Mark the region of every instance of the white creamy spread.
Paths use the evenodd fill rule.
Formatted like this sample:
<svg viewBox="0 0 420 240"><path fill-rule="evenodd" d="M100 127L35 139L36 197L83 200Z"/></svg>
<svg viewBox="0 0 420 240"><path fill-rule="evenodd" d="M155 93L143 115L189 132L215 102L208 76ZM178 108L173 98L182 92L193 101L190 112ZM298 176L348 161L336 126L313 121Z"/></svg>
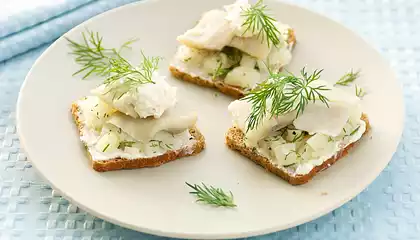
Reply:
<svg viewBox="0 0 420 240"><path fill-rule="evenodd" d="M135 119L116 112L108 105L94 96L90 96L77 102L79 109L78 115L81 126L81 140L86 146L93 159L102 161L118 158L134 159L158 156L172 150L193 151L192 147L196 141L189 132L188 128L195 124L196 118L191 120L183 125L178 119L181 116L165 116L163 123L156 120ZM141 141L137 140L134 130L126 127L129 122L144 132L148 132L151 134L145 134ZM89 123L90 119L94 119L90 116L104 116L100 124L94 126ZM125 130L119 127L118 123L112 122L118 114L122 115L124 120L119 119L119 123L124 124ZM156 121L156 124L150 123L145 126L135 125L134 121ZM95 112L99 105L104 112ZM170 123L172 119L176 124Z"/></svg>
<svg viewBox="0 0 420 240"><path fill-rule="evenodd" d="M303 175L309 173L315 166L319 166L325 161L336 155L336 154L349 145L359 140L363 135L366 130L366 124L363 120L359 120L359 122L353 130L355 132L350 136L343 137L342 139L332 141L331 145L334 146L328 149L330 150L322 153L324 154L320 156L316 156L316 158L310 159L299 164L297 166L295 173Z"/></svg>
<svg viewBox="0 0 420 240"><path fill-rule="evenodd" d="M137 88L129 90L128 92L124 94L116 90L109 91L113 88L118 87L121 83L116 83L109 86L105 84L103 84L91 92L97 96L117 110L135 118L142 118L151 117L158 118L169 108L173 107L176 102L176 87L171 86L166 82L165 77L160 75L155 71L152 76L153 83L140 84Z"/></svg>
<svg viewBox="0 0 420 240"><path fill-rule="evenodd" d="M232 102L228 107L233 119L233 125L237 127L243 131L245 135L245 144L256 149L260 154L264 156L276 165L285 169L292 174L303 175L309 173L315 166L319 166L325 161L334 156L350 144L355 142L361 138L366 129L366 124L361 118L362 113L360 106L359 99L339 89L334 87L323 81L319 80L317 84L327 85L331 90L327 91L329 100L329 107L316 101L315 103L310 102L306 107L304 112L296 118L296 113L292 112L272 118L268 113L256 128L247 131L248 117L253 106L245 100L237 100ZM271 109L271 101L267 101L267 108Z"/></svg>
<svg viewBox="0 0 420 240"><path fill-rule="evenodd" d="M282 137L278 136L274 141L270 140L277 137L274 137L262 139L256 147L259 153L267 158L277 166L286 168L290 172L296 175L303 175L309 173L314 167L319 166L325 161L333 157L343 149L347 147L348 145L357 141L361 138L366 129L366 123L362 120L360 120L356 123L352 125L356 126L348 133L335 138L324 135L322 140L317 138L318 133L312 136L306 141L298 141L295 143L287 143L280 140L280 145L278 141ZM314 149L310 143L312 138L314 139L315 145L320 145L320 148Z"/></svg>
<svg viewBox="0 0 420 240"><path fill-rule="evenodd" d="M204 14L196 26L177 38L183 45L179 46L171 65L181 71L187 73L193 77L199 77L202 79L210 81L217 80L225 81L226 84L237 86L247 89L251 89L268 77L268 70L265 66L269 66L271 70L276 71L289 64L292 58L292 45L286 42L289 37L289 31L291 28L287 25L277 22L274 23L280 33L279 38L281 43L277 46L268 45L266 41L261 41L257 32L250 31L244 24L247 18L243 16L243 12L251 6L247 0L238 0L233 4L224 6L224 10L212 10ZM241 64L230 62L230 65L217 58L222 58L224 53L220 53L223 48L228 46L236 48L241 51L242 57L252 57L255 61L253 66L244 66ZM228 69L227 73L220 77L213 77L218 68Z"/></svg>
<svg viewBox="0 0 420 240"><path fill-rule="evenodd" d="M195 114L183 115L178 115L166 113L161 117L157 119L148 118L146 119L135 119L120 113L116 113L108 118L107 123L111 124L125 132L137 141L143 142L147 142L151 139L158 133L162 131L166 131L174 134L182 132L186 129L194 127L197 121L197 117Z"/></svg>

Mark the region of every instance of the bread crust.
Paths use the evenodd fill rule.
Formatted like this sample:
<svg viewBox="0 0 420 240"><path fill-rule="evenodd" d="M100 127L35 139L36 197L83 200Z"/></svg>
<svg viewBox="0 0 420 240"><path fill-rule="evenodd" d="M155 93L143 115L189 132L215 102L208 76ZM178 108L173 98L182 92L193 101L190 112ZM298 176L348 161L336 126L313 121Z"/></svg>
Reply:
<svg viewBox="0 0 420 240"><path fill-rule="evenodd" d="M272 163L269 159L261 155L253 148L245 145L244 140L244 133L240 129L236 127L231 127L228 131L226 135L226 143L228 146L230 148L237 151L257 164L261 166L270 172L275 174L283 179L293 185L300 185L306 183L312 179L315 175L331 166L340 159L348 154L349 150L356 146L360 139L354 143L350 144L345 148L329 159L325 161L319 166L314 167L310 172L304 175L293 175L288 172L283 168L280 168ZM366 124L366 129L362 136L367 134L370 130L370 126L369 121L367 115L363 114L361 118Z"/></svg>
<svg viewBox="0 0 420 240"><path fill-rule="evenodd" d="M237 99L244 97L246 93L243 88L236 86L231 85L224 83L222 79L209 80L203 79L197 76L193 76L186 72L184 72L174 66L170 65L169 69L172 75L177 78L182 80L196 84L201 86L218 89L219 91L225 94L233 97ZM293 29L289 29L287 42L294 48L296 44L296 37L295 33Z"/></svg>
<svg viewBox="0 0 420 240"><path fill-rule="evenodd" d="M196 84L202 86L206 87L215 88L219 90L221 92L225 94L233 97L237 99L241 98L245 95L245 91L242 88L230 85L227 84L222 81L217 79L212 81L204 79L201 78L197 76L193 77L193 76L187 73L181 71L175 67L170 65L169 69L173 76L179 79Z"/></svg>
<svg viewBox="0 0 420 240"><path fill-rule="evenodd" d="M189 129L190 134L196 141L192 147L188 146L180 149L174 150L169 151L162 155L146 158L128 159L122 158L118 158L107 160L97 160L93 159L87 148L86 144L85 146L87 154L91 162L93 169L99 172L103 172L116 170L127 169L134 169L148 167L156 167L171 161L184 157L196 155L202 151L205 147L205 141L204 137L196 127L194 127ZM80 135L82 135L82 124L79 118L79 107L77 103L73 103L71 108L71 112Z"/></svg>

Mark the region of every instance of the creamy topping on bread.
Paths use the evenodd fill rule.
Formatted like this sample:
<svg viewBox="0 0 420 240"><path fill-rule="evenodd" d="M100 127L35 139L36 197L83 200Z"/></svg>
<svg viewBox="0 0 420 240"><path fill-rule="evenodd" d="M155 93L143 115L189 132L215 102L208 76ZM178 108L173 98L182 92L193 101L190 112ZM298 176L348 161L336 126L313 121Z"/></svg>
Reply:
<svg viewBox="0 0 420 240"><path fill-rule="evenodd" d="M204 14L196 26L176 38L181 44L171 64L175 68L194 77L199 77L204 80L213 81L223 81L229 85L240 87L244 89L251 89L267 77L268 71L267 66L272 71L277 71L291 62L292 56L291 52L294 44L294 35L291 36L292 29L287 25L281 23L274 20L270 27L276 29L272 31L277 44L270 43L268 37L264 37L259 30L248 27L245 12L253 7L247 0L238 0L233 4L225 6L223 10L219 9L210 10ZM250 60L243 64L242 58ZM292 37L293 41L289 41Z"/></svg>
<svg viewBox="0 0 420 240"><path fill-rule="evenodd" d="M297 115L296 111L293 111L275 116L269 114L272 104L272 99L267 99L267 113L255 128L249 129L247 128L250 115L252 111L252 105L249 101L243 100L237 100L231 103L228 108L233 118L233 125L242 130L245 135L244 143L248 146L253 147L262 155L277 165L292 169L294 173L303 175L308 173L315 167L334 156L351 144L359 140L366 130L366 124L361 118L362 114L359 98L331 85L324 81L321 80L310 83L319 86L325 86L326 90L324 95L328 98L328 105L318 100L308 102L303 112Z"/></svg>
<svg viewBox="0 0 420 240"><path fill-rule="evenodd" d="M185 116L167 113L159 119L135 119L115 111L104 102L95 96L90 96L76 102L79 108L77 113L79 122L81 125L81 140L86 146L93 159L98 160L111 160L117 158L134 159L151 157L161 155L169 151L176 150L183 148L189 148L192 152L192 147L196 141L189 132L190 128L194 127L197 119L195 115L185 115ZM95 117L100 123L96 122ZM96 118L101 115L100 119Z"/></svg>
<svg viewBox="0 0 420 240"><path fill-rule="evenodd" d="M91 92L100 98L114 108L121 112L134 118L145 118L150 117L158 118L168 109L174 106L176 102L176 88L168 84L165 76L160 75L156 70L152 75L151 79L153 83L142 84L125 92L118 90L121 83L117 81L112 84L102 84Z"/></svg>

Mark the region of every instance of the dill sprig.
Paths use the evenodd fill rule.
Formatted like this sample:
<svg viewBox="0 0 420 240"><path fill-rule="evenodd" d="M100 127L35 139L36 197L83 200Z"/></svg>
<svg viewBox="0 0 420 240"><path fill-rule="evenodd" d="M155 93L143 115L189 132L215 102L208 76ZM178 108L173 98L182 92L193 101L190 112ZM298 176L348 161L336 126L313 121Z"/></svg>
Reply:
<svg viewBox="0 0 420 240"><path fill-rule="evenodd" d="M353 82L354 81L358 78L360 74L360 70L354 72L352 68L351 71L343 75L336 83L336 85L339 85L346 86Z"/></svg>
<svg viewBox="0 0 420 240"><path fill-rule="evenodd" d="M66 37L65 38L69 43L69 47L73 50L70 54L75 55L75 62L81 65L81 69L75 72L73 75L84 73L83 79L85 79L92 74L99 76L105 76L109 75L111 65L110 60L117 58L121 58L120 54L121 50L125 48L129 48L132 43L136 41L136 39L130 40L126 42L117 50L114 48L105 48L103 45L103 37L100 36L98 32L87 30L86 33L84 32L81 33L83 40L81 44Z"/></svg>
<svg viewBox="0 0 420 240"><path fill-rule="evenodd" d="M249 92L243 99L251 103L252 105L251 112L247 120L247 131L254 129L259 125L262 119L266 116L268 111L271 117L285 114L296 110L296 116L302 113L309 102L319 100L328 106L328 98L323 95L321 92L329 90L326 85L317 85L312 83L319 79L320 75L323 70L315 70L312 74L308 74L304 67L301 71L301 76L296 76L291 73L272 73L271 71L268 79ZM268 101L271 101L271 106L269 106Z"/></svg>
<svg viewBox="0 0 420 240"><path fill-rule="evenodd" d="M82 66L81 69L74 73L74 75L84 72L83 80L93 74L104 77L107 77L104 82L107 85L111 87L108 92L115 91L121 97L130 90L142 84L153 83L152 76L153 72L157 70L160 57L147 57L142 51L141 53L143 60L139 66L134 66L120 54L122 49L127 48L137 40L131 40L124 43L118 50L114 48L105 48L103 45L103 37L100 36L98 32L94 32L87 30L87 33L82 32L83 41L79 43L67 38L69 45L72 50L71 54L76 56L75 62Z"/></svg>
<svg viewBox="0 0 420 240"><path fill-rule="evenodd" d="M250 30L254 33L258 33L257 37L260 38L262 42L267 41L268 47L272 44L277 47L280 43L279 36L280 32L274 24L276 21L272 16L268 15L267 10L267 5L263 4L263 0L259 0L256 4L247 9L243 9L242 16L247 17L243 24L246 28L244 32L245 33Z"/></svg>
<svg viewBox="0 0 420 240"><path fill-rule="evenodd" d="M356 85L355 86L355 93L357 97L362 98L366 95L366 91L362 88Z"/></svg>
<svg viewBox="0 0 420 240"><path fill-rule="evenodd" d="M195 191L190 192L190 194L196 195L197 199L197 202L201 202L212 205L227 207L235 207L238 205L234 204L232 191L231 193L229 190L229 194L225 193L222 189L213 187L213 186L208 187L203 183L200 185L195 184L193 185L187 182L186 183L187 185Z"/></svg>
<svg viewBox="0 0 420 240"><path fill-rule="evenodd" d="M118 57L110 59L109 77L103 82L109 86L111 86L110 91L117 91L123 95L131 89L133 89L142 84L151 83L155 84L152 79L153 72L154 72L158 69L158 65L161 58L159 57L148 57L142 52L141 52L143 60L139 67L135 67L129 62L125 59L118 55Z"/></svg>

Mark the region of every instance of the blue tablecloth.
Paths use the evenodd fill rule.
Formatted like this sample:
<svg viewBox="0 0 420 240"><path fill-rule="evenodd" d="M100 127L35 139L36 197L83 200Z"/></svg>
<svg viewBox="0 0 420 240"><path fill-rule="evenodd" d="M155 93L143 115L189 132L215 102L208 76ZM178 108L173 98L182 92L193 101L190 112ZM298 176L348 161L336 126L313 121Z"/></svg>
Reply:
<svg viewBox="0 0 420 240"><path fill-rule="evenodd" d="M294 3L324 14L342 23L360 34L386 57L395 69L399 78L403 82L406 107L406 123L402 141L392 161L382 174L364 191L348 203L333 212L306 224L283 231L254 238L258 239L358 239L420 239L420 30L420 0L295 0ZM153 236L122 228L87 214L63 198L42 181L20 147L15 124L15 110L19 88L32 64L51 42L72 27L99 13L134 0L54 0L57 4L39 6L28 12L0 18L0 239L99 239L103 240L142 239L161 239L161 237ZM4 7L6 1L2 1L0 8Z"/></svg>

